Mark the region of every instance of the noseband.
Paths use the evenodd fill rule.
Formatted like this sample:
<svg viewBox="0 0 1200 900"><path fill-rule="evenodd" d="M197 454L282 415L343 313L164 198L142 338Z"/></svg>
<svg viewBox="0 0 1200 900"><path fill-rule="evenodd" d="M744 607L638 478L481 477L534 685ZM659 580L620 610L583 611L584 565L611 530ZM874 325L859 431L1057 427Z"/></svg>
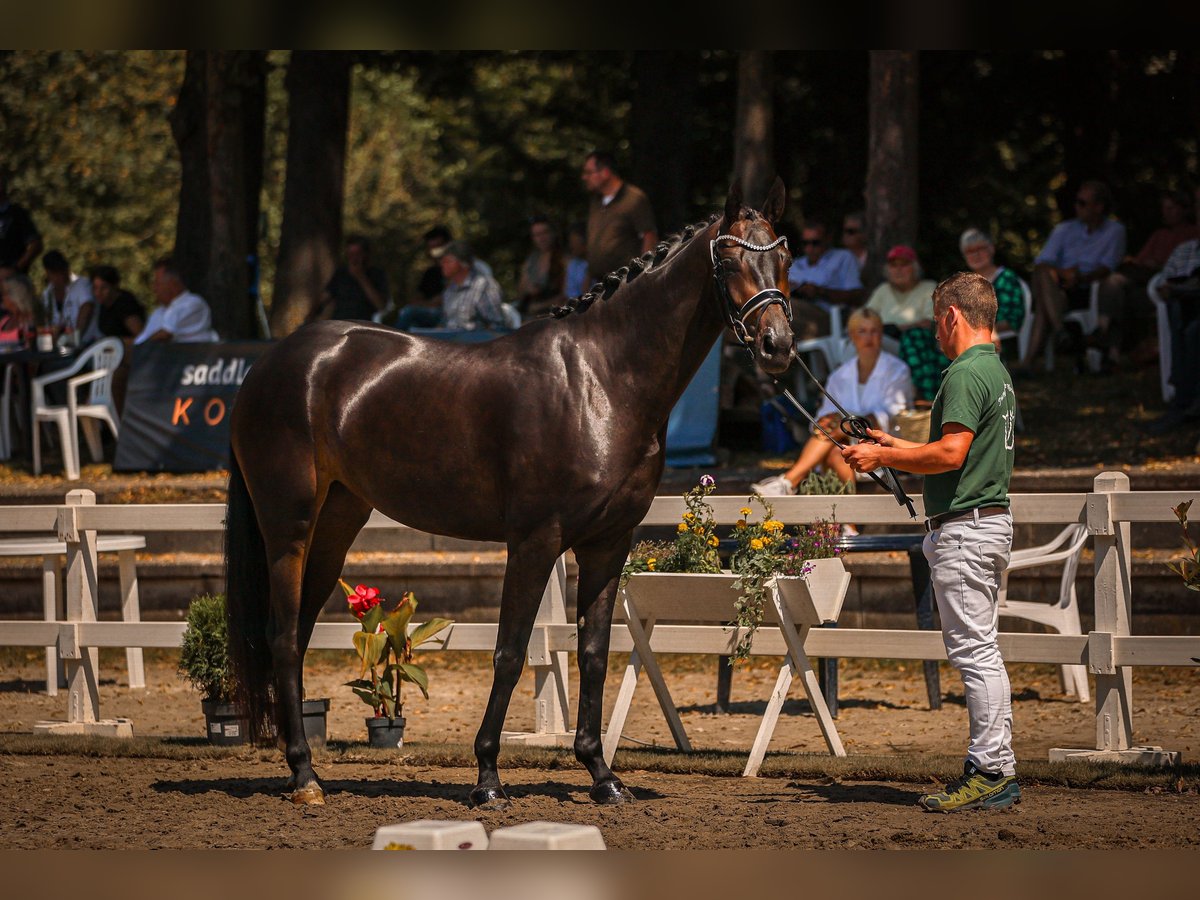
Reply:
<svg viewBox="0 0 1200 900"><path fill-rule="evenodd" d="M781 245L787 246L787 239L782 235L768 245L757 245L731 234L721 234L710 242L710 253L712 258L714 279L718 295L721 299L727 324L744 347L750 348L755 335L748 323L749 317L756 312L762 313L771 305L780 305L790 325L792 318L791 308L787 296L775 288L767 288L756 293L739 307L734 301L726 282L727 274L718 255L718 244L725 242L734 243L748 250L759 252L769 251Z"/></svg>

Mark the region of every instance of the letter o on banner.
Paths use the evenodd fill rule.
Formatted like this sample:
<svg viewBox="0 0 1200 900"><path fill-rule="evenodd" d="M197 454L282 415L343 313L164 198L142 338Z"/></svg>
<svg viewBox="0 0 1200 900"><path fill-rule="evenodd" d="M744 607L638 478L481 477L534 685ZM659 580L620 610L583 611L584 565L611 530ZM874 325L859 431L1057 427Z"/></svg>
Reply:
<svg viewBox="0 0 1200 900"><path fill-rule="evenodd" d="M215 426L223 420L225 414L226 408L225 402L219 397L212 397L206 404L204 408L204 417L207 424L211 426Z"/></svg>

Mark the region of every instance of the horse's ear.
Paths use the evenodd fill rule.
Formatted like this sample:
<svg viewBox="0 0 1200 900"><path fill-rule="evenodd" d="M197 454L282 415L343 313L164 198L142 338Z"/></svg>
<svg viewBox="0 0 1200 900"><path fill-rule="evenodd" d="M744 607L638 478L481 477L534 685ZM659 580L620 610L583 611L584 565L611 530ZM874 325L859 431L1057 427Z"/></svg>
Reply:
<svg viewBox="0 0 1200 900"><path fill-rule="evenodd" d="M724 213L723 230L728 230L740 217L742 205L742 190L740 178L732 183L727 198Z"/></svg>
<svg viewBox="0 0 1200 900"><path fill-rule="evenodd" d="M781 178L777 175L765 201L761 213L766 219L774 225L781 221L786 202L786 190Z"/></svg>

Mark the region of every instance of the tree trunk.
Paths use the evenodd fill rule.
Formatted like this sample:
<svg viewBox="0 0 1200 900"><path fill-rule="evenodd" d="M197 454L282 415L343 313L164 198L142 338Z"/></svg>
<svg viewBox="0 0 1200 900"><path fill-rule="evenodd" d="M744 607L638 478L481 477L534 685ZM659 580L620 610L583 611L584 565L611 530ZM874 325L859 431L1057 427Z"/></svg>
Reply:
<svg viewBox="0 0 1200 900"><path fill-rule="evenodd" d="M225 339L245 339L255 336L254 310L247 259L255 254L256 230L252 224L256 219L261 175L250 177L255 161L247 156L254 143L254 112L263 108L253 99L265 90L263 56L260 51L209 51L207 66L206 126L211 207L211 236L206 298L212 310L214 327ZM257 120L258 144L261 148L263 119ZM256 163L261 174L261 154Z"/></svg>
<svg viewBox="0 0 1200 900"><path fill-rule="evenodd" d="M277 272L270 319L273 337L284 337L297 329L318 306L324 287L336 266L341 242L351 61L349 53L328 51L293 51L286 81L289 97L289 124L286 179Z"/></svg>
<svg viewBox="0 0 1200 900"><path fill-rule="evenodd" d="M635 51L633 58L633 72L636 85L629 130L632 144L633 162L629 175L631 181L646 192L653 208L660 235L677 230L688 223L690 212L688 174L691 168L693 115L695 110L696 53L681 51Z"/></svg>
<svg viewBox="0 0 1200 900"><path fill-rule="evenodd" d="M864 283L873 284L882 280L882 262L888 248L900 242L915 246L918 220L918 51L871 51L870 60L868 163L865 194L869 248L868 271L864 272Z"/></svg>
<svg viewBox="0 0 1200 900"><path fill-rule="evenodd" d="M741 180L744 202L755 208L760 208L773 181L776 172L773 154L774 138L772 55L770 50L741 51L739 58L737 113L735 136L734 178Z"/></svg>
<svg viewBox="0 0 1200 900"><path fill-rule="evenodd" d="M207 75L207 51L188 50L186 58L185 73L176 103L169 116L170 127L180 155L181 171L179 202L173 256L190 288L203 296L209 295L207 274L210 258L211 225L205 103Z"/></svg>

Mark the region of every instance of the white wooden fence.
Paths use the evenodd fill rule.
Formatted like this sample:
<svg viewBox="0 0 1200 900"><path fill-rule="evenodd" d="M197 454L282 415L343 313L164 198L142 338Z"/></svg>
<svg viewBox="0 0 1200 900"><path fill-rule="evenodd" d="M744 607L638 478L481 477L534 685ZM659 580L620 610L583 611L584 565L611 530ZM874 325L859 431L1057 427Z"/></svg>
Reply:
<svg viewBox="0 0 1200 900"><path fill-rule="evenodd" d="M999 641L1006 661L1085 665L1096 678L1096 750L1124 751L1132 744L1132 666L1193 666L1200 655L1200 637L1131 635L1132 602L1130 524L1175 521L1170 508L1196 496L1196 492L1131 492L1124 473L1100 473L1091 493L1013 494L1013 518L1020 524L1086 523L1095 548L1095 630L1083 636L1003 633ZM71 491L63 505L0 507L0 531L53 535L67 544L65 582L67 613L65 622L0 621L0 646L58 646L67 670L68 723L91 723L99 719L100 705L94 647L178 647L184 627L182 623L96 622L96 534L222 530L223 504L96 505L91 491ZM547 589L526 657L537 675L535 731L548 736L565 731L570 717L566 652L576 650L576 627L565 618L565 566L560 563ZM939 632L842 628L812 630L804 646L808 656L940 660L946 655ZM916 525L890 496L778 497L774 502L776 517L788 524L835 518L862 524ZM738 636L733 628L679 624L657 626L651 643L656 653L730 654ZM448 630L442 651L494 649L497 625L462 623ZM357 622L317 624L310 647L349 650ZM685 508L680 497L657 497L643 523L647 525L674 525ZM711 497L718 523L733 524L745 499L734 496ZM786 652L780 634L763 632L753 643L754 655L782 656ZM613 625L611 650L629 652L633 646L626 625ZM367 528L404 528L376 511Z"/></svg>

